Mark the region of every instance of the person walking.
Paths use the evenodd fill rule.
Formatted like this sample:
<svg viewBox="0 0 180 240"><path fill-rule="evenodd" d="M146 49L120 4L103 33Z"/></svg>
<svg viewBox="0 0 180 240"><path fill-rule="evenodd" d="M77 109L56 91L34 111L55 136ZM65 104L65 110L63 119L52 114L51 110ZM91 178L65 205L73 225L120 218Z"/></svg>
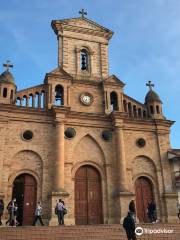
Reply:
<svg viewBox="0 0 180 240"><path fill-rule="evenodd" d="M135 227L135 223L134 219L129 211L126 217L125 217L123 222L123 226L126 232L127 238L129 240L136 240Z"/></svg>
<svg viewBox="0 0 180 240"><path fill-rule="evenodd" d="M9 218L6 222L6 226L8 224L13 227L14 226L16 226L16 219L18 206L17 205L15 197L14 199L9 202L7 208L9 214Z"/></svg>
<svg viewBox="0 0 180 240"><path fill-rule="evenodd" d="M59 225L64 225L64 211L65 207L62 200L60 198L56 206L56 209L58 220Z"/></svg>
<svg viewBox="0 0 180 240"><path fill-rule="evenodd" d="M40 202L38 202L36 207L34 221L33 226L34 224L34 227L39 219L39 221L43 227L44 225L44 224L42 220L42 207Z"/></svg>
<svg viewBox="0 0 180 240"><path fill-rule="evenodd" d="M151 223L155 223L157 218L156 217L156 205L154 201L152 199L152 201L148 203L147 212L149 218Z"/></svg>
<svg viewBox="0 0 180 240"><path fill-rule="evenodd" d="M129 211L131 215L135 222L136 222L136 212L134 200L131 200L129 204Z"/></svg>
<svg viewBox="0 0 180 240"><path fill-rule="evenodd" d="M2 224L2 219L1 219L3 215L4 209L4 203L2 199L0 199L0 227Z"/></svg>

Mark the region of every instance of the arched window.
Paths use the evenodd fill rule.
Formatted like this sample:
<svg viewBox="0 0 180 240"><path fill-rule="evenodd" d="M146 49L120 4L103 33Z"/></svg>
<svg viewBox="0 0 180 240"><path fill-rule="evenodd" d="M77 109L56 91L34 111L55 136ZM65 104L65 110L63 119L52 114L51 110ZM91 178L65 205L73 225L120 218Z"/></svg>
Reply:
<svg viewBox="0 0 180 240"><path fill-rule="evenodd" d="M31 94L33 93L29 94L29 107L33 107L33 94Z"/></svg>
<svg viewBox="0 0 180 240"><path fill-rule="evenodd" d="M55 88L55 105L64 105L64 90L62 86L61 85L57 85Z"/></svg>
<svg viewBox="0 0 180 240"><path fill-rule="evenodd" d="M86 70L87 72L88 68L88 53L86 49L82 49L80 53L80 59L81 57L80 61L81 63L80 67L81 65L81 70L84 70L82 71Z"/></svg>
<svg viewBox="0 0 180 240"><path fill-rule="evenodd" d="M127 112L127 104L126 100L123 100L124 111Z"/></svg>
<svg viewBox="0 0 180 240"><path fill-rule="evenodd" d="M24 95L22 101L22 106L25 107L27 106L27 97L28 96Z"/></svg>
<svg viewBox="0 0 180 240"><path fill-rule="evenodd" d="M137 115L137 110L136 105L133 105L133 115L136 119Z"/></svg>
<svg viewBox="0 0 180 240"><path fill-rule="evenodd" d="M142 112L141 108L138 108L138 117L141 118L142 116Z"/></svg>
<svg viewBox="0 0 180 240"><path fill-rule="evenodd" d="M117 93L115 92L111 92L110 97L111 106L111 110L114 111L118 110L118 100Z"/></svg>
<svg viewBox="0 0 180 240"><path fill-rule="evenodd" d="M17 97L16 100L16 104L17 106L21 106L21 102L20 97Z"/></svg>
<svg viewBox="0 0 180 240"><path fill-rule="evenodd" d="M145 118L146 120L147 116L145 109L143 112L143 118Z"/></svg>
<svg viewBox="0 0 180 240"><path fill-rule="evenodd" d="M10 97L11 101L13 98L13 90L11 90Z"/></svg>
<svg viewBox="0 0 180 240"><path fill-rule="evenodd" d="M129 117L132 117L132 106L130 102L128 104L128 109Z"/></svg>
<svg viewBox="0 0 180 240"><path fill-rule="evenodd" d="M3 91L3 97L6 98L7 96L7 88L4 88Z"/></svg>
<svg viewBox="0 0 180 240"><path fill-rule="evenodd" d="M157 104L156 107L156 111L158 115L160 112L159 106Z"/></svg>
<svg viewBox="0 0 180 240"><path fill-rule="evenodd" d="M154 114L154 109L152 105L150 105L150 113L153 114Z"/></svg>

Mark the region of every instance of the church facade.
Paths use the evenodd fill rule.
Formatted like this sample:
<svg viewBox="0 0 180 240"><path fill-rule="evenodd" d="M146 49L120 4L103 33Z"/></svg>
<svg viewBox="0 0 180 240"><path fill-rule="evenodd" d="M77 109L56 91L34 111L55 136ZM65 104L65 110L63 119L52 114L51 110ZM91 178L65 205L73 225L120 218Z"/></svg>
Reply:
<svg viewBox="0 0 180 240"><path fill-rule="evenodd" d="M127 213L130 200L135 199L137 216L140 222L147 222L147 205L149 201L154 200L157 207L157 218L163 222L175 222L177 211L176 207L177 195L173 178L173 171L166 152L171 148L169 139L170 129L173 122L164 118L162 110L162 103L158 95L152 88L151 81L147 84L150 88L145 98L145 103L141 103L124 93L125 84L114 75L109 75L108 58L108 44L114 32L81 15L82 17L59 20L53 20L51 25L57 37L58 43L58 67L45 75L43 84L18 91L12 74L9 69L10 65L6 64L7 69L0 75L0 194L6 205L13 197L17 200L19 212L19 222L24 225L32 224L34 209L38 200L42 201L43 209L43 217L50 226L58 223L54 211L56 201L60 198L64 200L68 209L68 213L65 217L65 224L85 224L120 223Z"/></svg>

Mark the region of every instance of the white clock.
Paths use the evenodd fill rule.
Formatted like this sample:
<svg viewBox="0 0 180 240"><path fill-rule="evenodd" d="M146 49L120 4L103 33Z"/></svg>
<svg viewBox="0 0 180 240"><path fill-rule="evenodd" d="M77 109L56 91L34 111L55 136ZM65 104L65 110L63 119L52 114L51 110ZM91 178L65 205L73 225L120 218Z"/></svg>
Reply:
<svg viewBox="0 0 180 240"><path fill-rule="evenodd" d="M80 98L81 102L85 105L89 105L93 102L93 98L91 94L89 93L82 93L80 96Z"/></svg>
<svg viewBox="0 0 180 240"><path fill-rule="evenodd" d="M90 96L86 95L83 96L83 101L88 104L89 104L91 100Z"/></svg>

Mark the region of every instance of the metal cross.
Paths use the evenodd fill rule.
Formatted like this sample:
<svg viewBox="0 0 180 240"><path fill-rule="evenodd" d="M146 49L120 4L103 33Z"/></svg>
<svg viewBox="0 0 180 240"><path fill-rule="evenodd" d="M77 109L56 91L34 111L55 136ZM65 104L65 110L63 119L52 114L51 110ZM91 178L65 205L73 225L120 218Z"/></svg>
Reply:
<svg viewBox="0 0 180 240"><path fill-rule="evenodd" d="M151 83L151 81L148 81L148 83L146 83L146 87L147 85L151 91L153 86L154 88L154 84Z"/></svg>
<svg viewBox="0 0 180 240"><path fill-rule="evenodd" d="M84 11L84 9L81 9L81 11L79 11L79 14L83 15L80 17L84 18L84 15L87 15L87 12Z"/></svg>
<svg viewBox="0 0 180 240"><path fill-rule="evenodd" d="M13 65L9 63L11 62L8 60L7 59L6 64L3 64L3 67L6 67L6 71L9 71L9 68L13 68Z"/></svg>

